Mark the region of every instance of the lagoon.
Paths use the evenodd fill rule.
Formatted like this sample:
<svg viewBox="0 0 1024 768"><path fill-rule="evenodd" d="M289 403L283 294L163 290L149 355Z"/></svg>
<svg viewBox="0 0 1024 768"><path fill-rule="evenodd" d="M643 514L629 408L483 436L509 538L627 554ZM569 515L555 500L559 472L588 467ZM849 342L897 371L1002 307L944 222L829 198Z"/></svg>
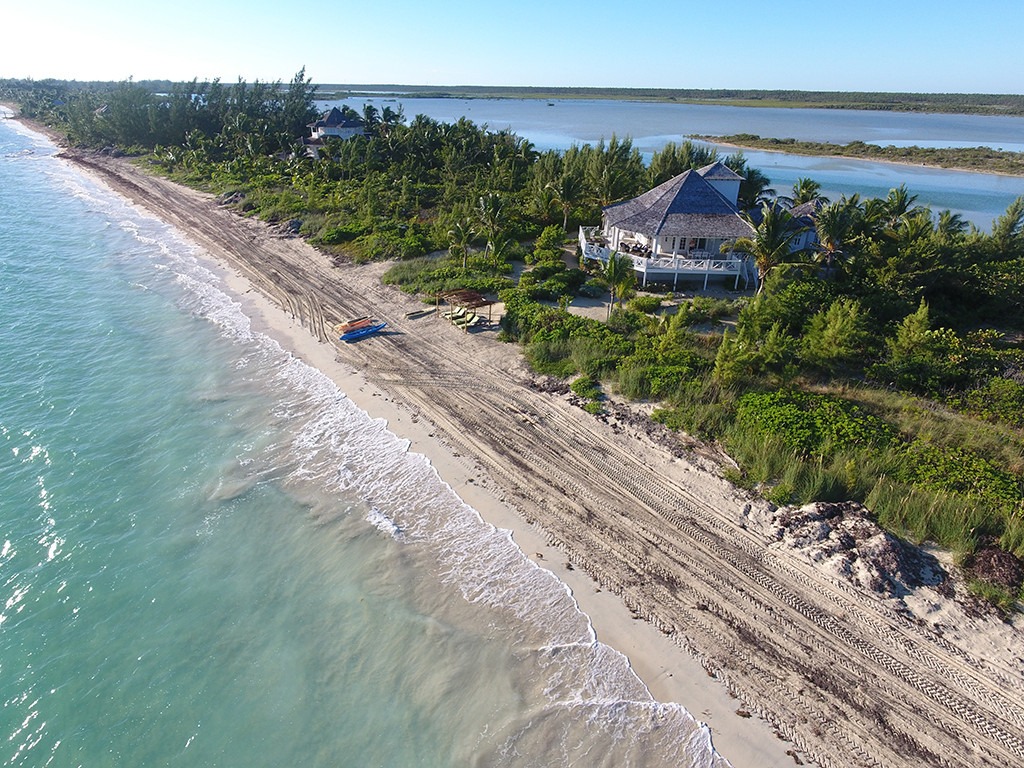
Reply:
<svg viewBox="0 0 1024 768"><path fill-rule="evenodd" d="M1012 151L1024 151L1024 117L904 113L858 110L741 107L600 100L576 100L399 98L382 95L320 102L322 108L347 105L360 112L366 103L403 109L407 120L420 113L447 123L464 117L495 130L509 129L532 142L538 150L569 148L573 144L593 143L612 136L629 137L646 158L672 140L678 142L690 134L719 135L750 133L771 137L841 143L858 140L886 145L943 147L986 146ZM819 182L829 197L858 193L863 197L885 196L890 189L904 182L919 202L938 211L948 208L985 231L1016 197L1024 194L1024 178L830 157L811 157L782 153L744 150L749 165L767 173L777 191L783 195L799 177L808 176Z"/></svg>

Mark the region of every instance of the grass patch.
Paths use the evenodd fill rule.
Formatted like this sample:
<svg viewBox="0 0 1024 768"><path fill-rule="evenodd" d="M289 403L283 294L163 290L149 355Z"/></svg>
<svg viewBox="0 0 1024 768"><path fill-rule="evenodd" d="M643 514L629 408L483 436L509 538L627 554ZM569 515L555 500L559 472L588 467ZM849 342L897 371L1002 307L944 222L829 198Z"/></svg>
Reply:
<svg viewBox="0 0 1024 768"><path fill-rule="evenodd" d="M971 594L993 605L1005 616L1009 616L1019 608L1019 601L1024 600L1024 590L1015 593L1004 587L978 579L970 579L967 584L968 589Z"/></svg>

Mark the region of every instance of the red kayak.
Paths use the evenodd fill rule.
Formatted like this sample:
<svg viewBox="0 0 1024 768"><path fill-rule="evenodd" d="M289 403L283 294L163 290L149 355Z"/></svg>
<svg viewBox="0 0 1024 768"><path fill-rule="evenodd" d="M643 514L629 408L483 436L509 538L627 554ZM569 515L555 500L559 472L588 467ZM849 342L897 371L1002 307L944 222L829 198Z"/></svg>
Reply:
<svg viewBox="0 0 1024 768"><path fill-rule="evenodd" d="M338 324L334 328L335 332L341 335L353 330L365 327L373 323L373 319L368 316L362 316L364 317L354 318L348 321Z"/></svg>

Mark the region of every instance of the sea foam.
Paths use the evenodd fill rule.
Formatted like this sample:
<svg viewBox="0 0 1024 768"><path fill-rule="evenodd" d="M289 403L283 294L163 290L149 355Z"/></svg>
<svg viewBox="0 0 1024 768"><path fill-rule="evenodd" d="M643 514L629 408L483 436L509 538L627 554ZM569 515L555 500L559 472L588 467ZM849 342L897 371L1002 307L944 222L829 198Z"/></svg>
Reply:
<svg viewBox="0 0 1024 768"><path fill-rule="evenodd" d="M455 588L465 602L485 609L496 629L508 635L515 653L541 690L540 704L506 723L479 748L478 764L553 765L717 765L723 762L712 749L709 731L679 705L656 702L621 653L598 641L589 619L578 607L568 587L521 552L510 532L488 524L447 485L424 456L409 451L409 443L390 432L384 420L370 417L341 392L328 376L294 357L271 338L253 331L252 323L204 261L202 252L171 228L97 184L61 165L48 171L67 190L145 247L120 258L148 258L156 281L170 279L180 287L180 310L214 326L239 349L235 375L255 379L272 390L275 406L265 417L291 437L287 443L263 446L267 459L208 489L208 495L228 501L251 490L250 471L258 482L270 481L356 495L363 500L361 519L368 529L385 534L392 547L413 548L433 561L436 579ZM45 530L46 554L59 555L61 541L52 527Z"/></svg>

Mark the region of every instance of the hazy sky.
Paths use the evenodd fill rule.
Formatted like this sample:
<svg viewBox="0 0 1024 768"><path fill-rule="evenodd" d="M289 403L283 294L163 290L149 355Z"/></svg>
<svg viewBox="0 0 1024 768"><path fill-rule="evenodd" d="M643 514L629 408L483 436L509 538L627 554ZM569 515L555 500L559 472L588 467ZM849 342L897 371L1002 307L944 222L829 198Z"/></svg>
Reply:
<svg viewBox="0 0 1024 768"><path fill-rule="evenodd" d="M490 3L477 0L301 0L297 3L261 0L50 0L40 3L10 1L0 13L0 76L89 80L159 79L288 80L303 66L316 83L365 83L589 86L1024 93L1024 0L862 0L851 2L798 0L713 2L708 0L587 0L522 0Z"/></svg>

